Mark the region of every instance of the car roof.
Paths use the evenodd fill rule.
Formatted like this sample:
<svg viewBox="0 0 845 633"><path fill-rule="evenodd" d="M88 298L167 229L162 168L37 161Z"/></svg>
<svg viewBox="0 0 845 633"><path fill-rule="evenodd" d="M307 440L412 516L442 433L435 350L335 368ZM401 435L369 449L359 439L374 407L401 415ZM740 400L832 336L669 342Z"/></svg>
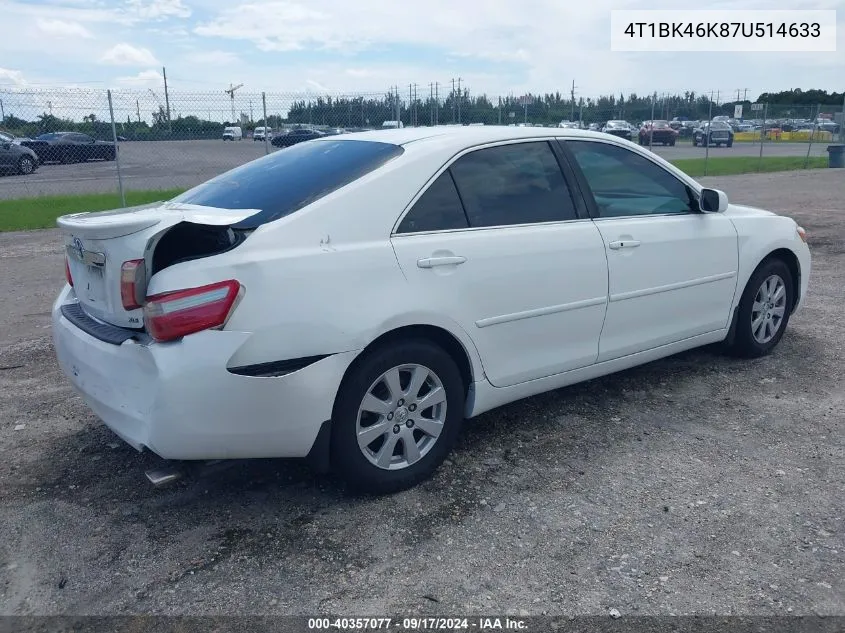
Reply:
<svg viewBox="0 0 845 633"><path fill-rule="evenodd" d="M425 145L434 144L440 147L451 146L457 150L482 144L513 140L539 138L607 138L606 134L594 131L571 128L547 127L517 127L488 125L482 126L462 126L443 126L377 130L348 133L341 136L325 137L317 142L330 142L340 140L357 140L387 143L405 146L426 141Z"/></svg>

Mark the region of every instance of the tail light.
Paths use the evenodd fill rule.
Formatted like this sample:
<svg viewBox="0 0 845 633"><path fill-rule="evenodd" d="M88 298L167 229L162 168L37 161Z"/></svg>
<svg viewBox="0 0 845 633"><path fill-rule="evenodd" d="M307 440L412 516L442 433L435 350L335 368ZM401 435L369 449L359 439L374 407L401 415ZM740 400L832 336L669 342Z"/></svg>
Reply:
<svg viewBox="0 0 845 633"><path fill-rule="evenodd" d="M73 287L73 281L72 276L69 265L69 261L67 257L65 259L65 270L66 280L68 284L72 287Z"/></svg>
<svg viewBox="0 0 845 633"><path fill-rule="evenodd" d="M235 280L228 280L204 286L164 293L147 297L144 306L144 320L147 331L154 339L161 342L173 340L192 333L223 326L228 319L241 288L241 284Z"/></svg>
<svg viewBox="0 0 845 633"><path fill-rule="evenodd" d="M134 310L142 307L144 300L146 281L145 259L137 259L124 262L121 267L120 285L120 289L122 304L125 310Z"/></svg>

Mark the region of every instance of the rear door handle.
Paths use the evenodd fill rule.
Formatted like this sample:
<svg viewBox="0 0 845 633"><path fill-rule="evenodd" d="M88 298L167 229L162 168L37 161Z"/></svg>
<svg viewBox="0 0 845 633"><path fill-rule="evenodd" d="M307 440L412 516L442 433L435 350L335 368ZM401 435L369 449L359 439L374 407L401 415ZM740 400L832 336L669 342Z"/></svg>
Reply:
<svg viewBox="0 0 845 633"><path fill-rule="evenodd" d="M608 246L612 249L617 250L625 248L631 248L638 247L642 242L635 240L618 240L609 243Z"/></svg>
<svg viewBox="0 0 845 633"><path fill-rule="evenodd" d="M417 261L418 268L432 268L438 266L456 265L464 263L466 261L466 257L460 256L444 256L440 257L433 257L421 259Z"/></svg>

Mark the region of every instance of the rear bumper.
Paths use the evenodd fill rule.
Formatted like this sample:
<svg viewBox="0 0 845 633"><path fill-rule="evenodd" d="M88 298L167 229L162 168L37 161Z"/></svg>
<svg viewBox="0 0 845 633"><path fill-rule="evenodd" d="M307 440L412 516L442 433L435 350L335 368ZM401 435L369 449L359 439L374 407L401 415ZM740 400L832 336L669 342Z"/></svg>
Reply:
<svg viewBox="0 0 845 633"><path fill-rule="evenodd" d="M129 339L118 345L101 341L86 333L62 315L60 306L73 300L72 290L66 286L53 306L53 337L57 358L62 369L89 408L120 437L138 450L149 449L163 458L180 460L285 457L304 457L308 455L323 422L330 419L336 392L345 371L358 352L348 352L329 356L293 373L279 377L254 377L231 374L226 367L227 361L252 335L244 332L205 331L168 344L144 343Z"/></svg>

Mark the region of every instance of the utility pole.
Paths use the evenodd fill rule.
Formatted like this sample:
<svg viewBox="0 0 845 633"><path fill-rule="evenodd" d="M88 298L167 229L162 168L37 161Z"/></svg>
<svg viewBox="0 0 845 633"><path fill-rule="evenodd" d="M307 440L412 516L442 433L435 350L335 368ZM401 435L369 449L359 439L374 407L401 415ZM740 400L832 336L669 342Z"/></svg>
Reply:
<svg viewBox="0 0 845 633"><path fill-rule="evenodd" d="M455 83L456 79L452 78L452 104L451 102L452 110L452 123L456 123L455 116L455 97L456 93L455 88Z"/></svg>
<svg viewBox="0 0 845 633"><path fill-rule="evenodd" d="M250 99L249 103L250 111L250 123L253 123L253 103L251 99Z"/></svg>
<svg viewBox="0 0 845 633"><path fill-rule="evenodd" d="M430 125L434 127L434 84L432 81L430 84L430 97L429 101L430 105Z"/></svg>
<svg viewBox="0 0 845 633"><path fill-rule="evenodd" d="M435 127L439 122L439 82L435 82Z"/></svg>
<svg viewBox="0 0 845 633"><path fill-rule="evenodd" d="M457 81L458 89L457 115L457 122L461 124L461 103L462 99L461 82L462 79L459 77Z"/></svg>
<svg viewBox="0 0 845 633"><path fill-rule="evenodd" d="M140 100L136 99L136 113L139 124L141 121L140 112L139 101Z"/></svg>
<svg viewBox="0 0 845 633"><path fill-rule="evenodd" d="M50 101L47 102L49 112L52 117L52 102Z"/></svg>
<svg viewBox="0 0 845 633"><path fill-rule="evenodd" d="M164 86L165 100L166 114L168 122L168 128L171 133L172 131L171 118L169 102L169 95L166 74L166 70L163 66L163 76Z"/></svg>
<svg viewBox="0 0 845 633"><path fill-rule="evenodd" d="M573 121L574 117L575 97L575 82L573 79L571 87L571 110L570 121Z"/></svg>
<svg viewBox="0 0 845 633"><path fill-rule="evenodd" d="M231 115L232 119L231 122L233 125L236 123L235 118L235 104L234 106L235 91L244 85L243 83L238 84L237 86L233 86L230 81L230 88L223 91L230 95L231 103ZM310 101L309 103L309 113L310 111Z"/></svg>
<svg viewBox="0 0 845 633"><path fill-rule="evenodd" d="M3 123L5 119L5 115L4 111L3 102L1 98L0 100L0 123Z"/></svg>

